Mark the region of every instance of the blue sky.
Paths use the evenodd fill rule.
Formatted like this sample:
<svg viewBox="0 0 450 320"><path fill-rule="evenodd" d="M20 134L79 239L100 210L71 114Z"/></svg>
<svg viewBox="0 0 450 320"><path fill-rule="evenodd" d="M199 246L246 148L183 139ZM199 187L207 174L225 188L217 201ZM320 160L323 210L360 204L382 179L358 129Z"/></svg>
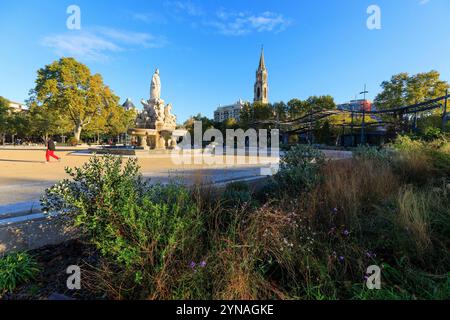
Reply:
<svg viewBox="0 0 450 320"><path fill-rule="evenodd" d="M269 97L272 102L294 98L304 99L311 95L331 94L339 102L350 100L367 84L371 99L379 92L381 82L400 72L416 73L437 69L444 80L450 80L450 1L446 0L219 0L202 1L194 0L97 0L93 1L75 0L67 1L45 0L0 0L0 95L22 103L28 96L28 91L33 87L37 69L63 56L73 56L90 67L91 71L102 74L105 82L123 99L129 96L138 107L141 98L148 98L151 75L156 67L160 68L162 84L162 97L172 105L180 123L193 114L201 113L210 117L217 106L231 103L240 99L249 100L253 99L253 85L261 47L264 43L266 62L269 73ZM81 30L67 30L67 7L73 4L81 8ZM377 4L381 10L381 30L369 30L366 25L368 6Z"/></svg>

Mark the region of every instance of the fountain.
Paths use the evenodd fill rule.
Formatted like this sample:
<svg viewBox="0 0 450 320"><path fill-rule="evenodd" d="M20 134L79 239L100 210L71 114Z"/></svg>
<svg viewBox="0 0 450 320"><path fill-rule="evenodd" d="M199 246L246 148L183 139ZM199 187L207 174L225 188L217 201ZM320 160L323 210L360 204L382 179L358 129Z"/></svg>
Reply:
<svg viewBox="0 0 450 320"><path fill-rule="evenodd" d="M177 147L177 137L185 135L181 130L176 130L176 116L171 113L172 105L170 104L165 105L165 101L161 99L161 83L158 69L156 69L151 82L150 95L150 99L146 101L144 100L141 101L144 107L143 111L139 113L136 119L136 128L130 129L129 134L138 139L140 148L147 150L154 149L159 150L172 149Z"/></svg>

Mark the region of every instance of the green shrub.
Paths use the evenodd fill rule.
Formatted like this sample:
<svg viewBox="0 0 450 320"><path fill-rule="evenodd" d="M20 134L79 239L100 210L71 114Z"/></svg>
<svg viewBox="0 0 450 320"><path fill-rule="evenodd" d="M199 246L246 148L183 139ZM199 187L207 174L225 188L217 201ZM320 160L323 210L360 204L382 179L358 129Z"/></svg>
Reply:
<svg viewBox="0 0 450 320"><path fill-rule="evenodd" d="M381 148L366 146L358 146L353 152L353 158L360 160L370 160L375 161L379 163L383 163L388 164L392 162L395 155L393 150L389 148Z"/></svg>
<svg viewBox="0 0 450 320"><path fill-rule="evenodd" d="M277 184L278 191L284 194L287 190L296 193L309 190L320 180L320 167L324 164L325 160L324 154L310 145L296 145L289 150L281 160L280 170L275 177L275 181Z"/></svg>
<svg viewBox="0 0 450 320"><path fill-rule="evenodd" d="M392 146L397 150L397 155L393 166L406 182L423 185L436 178L438 179L450 176L450 143L444 137L433 141L414 140L407 136L399 136Z"/></svg>
<svg viewBox="0 0 450 320"><path fill-rule="evenodd" d="M71 137L67 142L67 144L74 147L78 145L79 143L79 142L75 137Z"/></svg>
<svg viewBox="0 0 450 320"><path fill-rule="evenodd" d="M432 127L426 127L423 133L423 139L426 141L433 141L439 139L443 137L442 131L440 128Z"/></svg>
<svg viewBox="0 0 450 320"><path fill-rule="evenodd" d="M225 190L222 196L222 200L223 200L226 207L246 207L251 208L256 206L256 203L254 199L247 183L243 182L234 182L227 185Z"/></svg>
<svg viewBox="0 0 450 320"><path fill-rule="evenodd" d="M135 159L131 159L122 167L122 159L108 156L103 158L94 157L81 168L67 169L73 180L65 180L47 190L42 202L45 211L56 211L75 216L76 223L88 236L107 260L118 266L123 271L123 277L130 279L143 289L139 293L139 298L155 289L158 284L157 278L169 270L173 263L188 263L196 253L192 248L200 247L197 242L202 231L198 216L198 210L188 190L183 186L173 183L166 186L160 185L150 186L144 181L139 173L139 168ZM132 287L134 283L127 283Z"/></svg>
<svg viewBox="0 0 450 320"><path fill-rule="evenodd" d="M22 252L18 252L16 253L8 254L0 258L0 297L7 292L13 292L18 285L23 284L34 278L38 274L39 270L38 264L32 256L26 253Z"/></svg>

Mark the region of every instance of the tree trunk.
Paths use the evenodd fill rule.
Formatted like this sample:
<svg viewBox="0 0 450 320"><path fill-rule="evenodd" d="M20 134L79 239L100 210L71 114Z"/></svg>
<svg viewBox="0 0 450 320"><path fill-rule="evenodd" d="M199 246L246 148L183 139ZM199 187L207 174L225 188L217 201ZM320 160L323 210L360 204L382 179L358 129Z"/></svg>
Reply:
<svg viewBox="0 0 450 320"><path fill-rule="evenodd" d="M80 123L76 124L74 131L74 138L78 140L76 141L80 141L82 129L82 125L83 124Z"/></svg>

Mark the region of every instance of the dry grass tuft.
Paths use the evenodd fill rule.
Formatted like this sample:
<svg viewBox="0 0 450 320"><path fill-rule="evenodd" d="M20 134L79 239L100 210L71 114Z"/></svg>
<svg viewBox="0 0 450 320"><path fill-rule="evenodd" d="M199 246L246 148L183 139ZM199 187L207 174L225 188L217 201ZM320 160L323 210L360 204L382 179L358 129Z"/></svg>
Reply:
<svg viewBox="0 0 450 320"><path fill-rule="evenodd" d="M380 164L376 162L368 160L346 160L342 161L328 162L323 169L323 181L316 189L312 191L306 200L309 206L307 208L312 216L318 212L327 213L336 207L344 218L343 223L349 223L356 220L357 217L370 211L375 203L382 203L391 197L397 191L399 184L397 178L389 166Z"/></svg>
<svg viewBox="0 0 450 320"><path fill-rule="evenodd" d="M430 246L431 242L429 234L429 227L428 223L429 219L429 205L434 201L433 199L435 195L432 193L417 192L412 186L404 186L399 191L397 200L398 212L398 220L401 226L403 226L414 239L414 242L418 251L422 253Z"/></svg>

